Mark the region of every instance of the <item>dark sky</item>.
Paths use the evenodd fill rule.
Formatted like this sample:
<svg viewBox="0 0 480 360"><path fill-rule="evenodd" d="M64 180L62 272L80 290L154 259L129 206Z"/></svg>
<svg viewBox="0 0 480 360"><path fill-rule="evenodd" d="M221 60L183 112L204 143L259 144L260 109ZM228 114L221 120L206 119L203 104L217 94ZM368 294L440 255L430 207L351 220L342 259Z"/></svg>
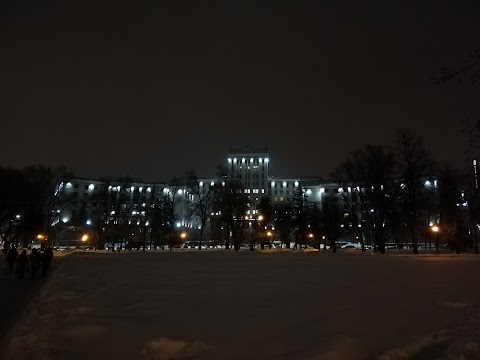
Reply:
<svg viewBox="0 0 480 360"><path fill-rule="evenodd" d="M348 152L365 144L392 144L396 128L407 127L421 134L437 160L463 165L461 121L480 118L480 85L455 81L436 87L432 80L442 66L461 64L471 51L480 48L480 3L472 0L390 1L235 1L215 2L193 1L130 1L33 1L3 0L0 4L0 117L1 121L0 164L21 167L31 163L66 164L80 176L129 175L151 180L165 179L193 168L202 176L214 175L216 164L225 160L229 145L269 146L273 174L287 176L310 175L327 176Z"/></svg>

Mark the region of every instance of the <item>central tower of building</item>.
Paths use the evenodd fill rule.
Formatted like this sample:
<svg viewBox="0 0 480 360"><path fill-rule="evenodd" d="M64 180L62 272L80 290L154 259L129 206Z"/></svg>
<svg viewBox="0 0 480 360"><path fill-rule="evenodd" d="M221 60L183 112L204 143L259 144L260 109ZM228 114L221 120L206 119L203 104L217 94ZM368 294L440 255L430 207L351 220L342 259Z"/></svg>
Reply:
<svg viewBox="0 0 480 360"><path fill-rule="evenodd" d="M247 146L240 149L229 149L227 164L229 178L238 179L242 184L245 190L244 190L250 201L250 207L247 214L252 215L256 214L258 210L258 205L262 197L270 197L268 183L269 179L268 175L270 158L269 160L268 148L257 149Z"/></svg>

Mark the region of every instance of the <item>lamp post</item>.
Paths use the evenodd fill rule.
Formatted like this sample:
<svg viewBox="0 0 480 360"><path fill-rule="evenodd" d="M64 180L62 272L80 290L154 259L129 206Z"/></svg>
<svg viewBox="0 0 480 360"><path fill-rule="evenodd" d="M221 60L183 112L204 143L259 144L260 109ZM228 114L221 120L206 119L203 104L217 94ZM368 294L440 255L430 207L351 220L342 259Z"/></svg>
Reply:
<svg viewBox="0 0 480 360"><path fill-rule="evenodd" d="M86 250L86 241L88 240L88 236L89 235L85 234L81 237L83 238L81 239L83 243L84 249L84 253Z"/></svg>
<svg viewBox="0 0 480 360"><path fill-rule="evenodd" d="M44 250L46 248L46 241L45 242L45 243L42 241L46 240L46 239L46 236L42 234L38 234L36 237L37 239L40 243L41 249Z"/></svg>
<svg viewBox="0 0 480 360"><path fill-rule="evenodd" d="M314 235L313 233L309 233L308 236L309 240L308 242L308 246L312 246L312 243L314 247L315 244ZM319 243L318 249L320 250L320 245Z"/></svg>
<svg viewBox="0 0 480 360"><path fill-rule="evenodd" d="M435 254L438 255L439 251L439 244L438 240L439 232L440 228L436 225L433 225L431 228L431 229L435 234L436 247Z"/></svg>

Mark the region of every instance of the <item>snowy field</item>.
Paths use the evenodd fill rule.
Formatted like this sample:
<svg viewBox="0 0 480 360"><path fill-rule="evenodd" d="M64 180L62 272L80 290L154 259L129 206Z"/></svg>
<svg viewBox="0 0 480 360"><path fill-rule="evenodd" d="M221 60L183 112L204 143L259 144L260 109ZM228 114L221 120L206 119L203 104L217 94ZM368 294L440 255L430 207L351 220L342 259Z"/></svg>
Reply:
<svg viewBox="0 0 480 360"><path fill-rule="evenodd" d="M352 254L218 252L185 252L170 253L75 253L65 258L26 310L0 355L1 359L225 359L408 359L454 359L463 354L467 360L480 357L480 256L387 256Z"/></svg>

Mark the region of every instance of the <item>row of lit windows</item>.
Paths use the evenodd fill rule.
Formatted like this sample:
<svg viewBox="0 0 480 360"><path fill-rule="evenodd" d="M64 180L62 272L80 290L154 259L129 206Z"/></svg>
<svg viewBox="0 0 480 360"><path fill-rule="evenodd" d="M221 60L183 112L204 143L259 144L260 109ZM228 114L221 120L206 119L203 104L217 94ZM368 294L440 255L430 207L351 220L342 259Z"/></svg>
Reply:
<svg viewBox="0 0 480 360"><path fill-rule="evenodd" d="M256 194L260 193L259 189L244 189L244 193L252 193ZM261 193L263 194L265 193L265 189L261 189Z"/></svg>
<svg viewBox="0 0 480 360"><path fill-rule="evenodd" d="M267 163L269 162L269 158L263 158L265 159L259 158L258 157L258 162L260 165L263 161L263 163ZM250 163L257 163L257 159L251 158L250 159ZM237 163L237 159L238 158L233 158L233 163ZM247 159L243 158L241 160L242 163L245 163ZM232 158L228 158L228 163L232 163ZM238 160L239 163L241 161L239 160Z"/></svg>

